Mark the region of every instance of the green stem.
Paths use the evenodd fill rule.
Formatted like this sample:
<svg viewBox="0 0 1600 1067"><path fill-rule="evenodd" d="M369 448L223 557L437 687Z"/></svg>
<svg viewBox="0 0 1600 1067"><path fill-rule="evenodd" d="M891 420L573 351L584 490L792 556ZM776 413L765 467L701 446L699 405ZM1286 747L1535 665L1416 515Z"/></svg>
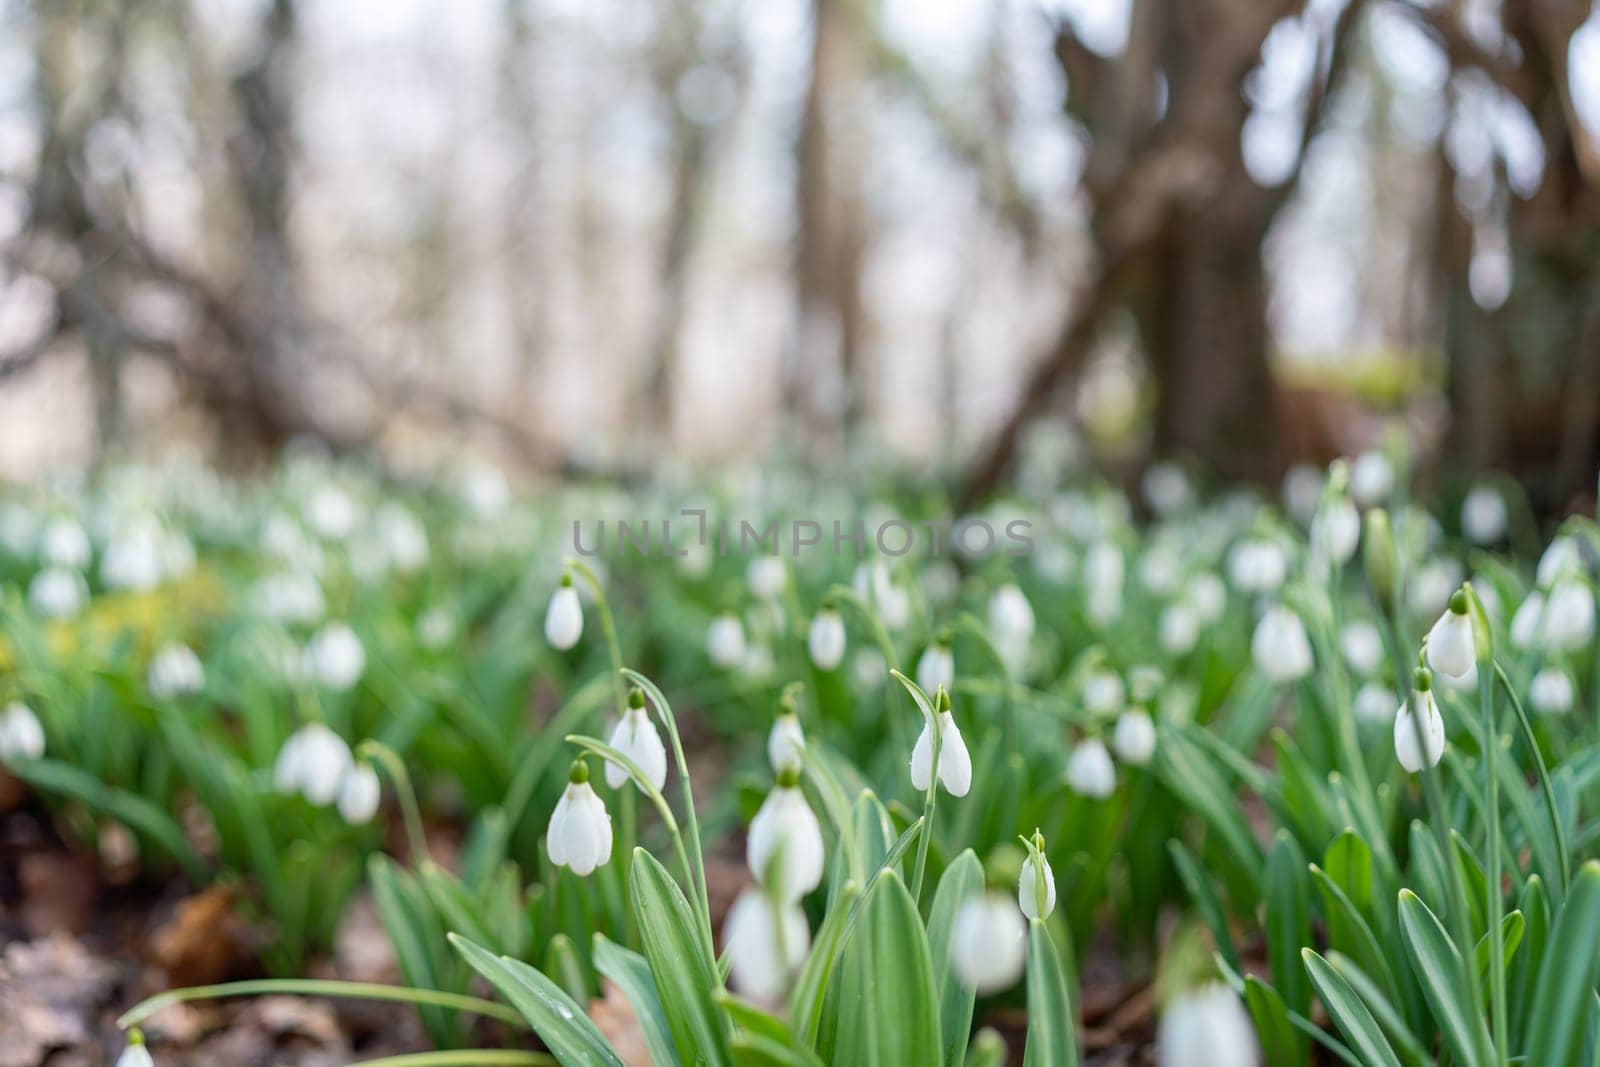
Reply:
<svg viewBox="0 0 1600 1067"><path fill-rule="evenodd" d="M1564 824L1559 812L1547 766L1530 721L1514 687L1499 663L1494 661L1495 676L1510 701L1533 759L1537 776L1546 805L1558 851L1561 898L1564 898L1570 881L1570 859Z"/></svg>
<svg viewBox="0 0 1600 1067"><path fill-rule="evenodd" d="M627 709L627 694L623 679L624 666L619 638L603 587L595 573L581 560L573 559L568 561L568 567L583 578L593 594L600 619L602 632L613 666L612 676L618 715L624 714Z"/></svg>
<svg viewBox="0 0 1600 1067"><path fill-rule="evenodd" d="M429 856L419 805L404 761L389 747L378 741L369 739L358 746L357 755L369 758L386 770L394 784L401 808L413 862L419 862Z"/></svg>
<svg viewBox="0 0 1600 1067"><path fill-rule="evenodd" d="M1486 929L1489 942L1490 1006L1497 1065L1506 1063L1508 1052L1507 994L1504 967L1504 948L1500 931L1502 909L1501 833L1498 796L1500 741L1498 723L1493 711L1493 681L1489 672L1490 662L1481 662L1478 671L1478 683L1485 763L1488 777L1486 803L1487 810L1488 858L1486 885Z"/></svg>
<svg viewBox="0 0 1600 1067"><path fill-rule="evenodd" d="M117 1027L125 1030L137 1025L169 1006L193 1001L264 995L297 995L381 1001L438 1007L490 1017L524 1029L529 1025L518 1012L501 1004L475 997L441 991L380 984L308 979L259 979L166 991L142 1001L116 1020Z"/></svg>

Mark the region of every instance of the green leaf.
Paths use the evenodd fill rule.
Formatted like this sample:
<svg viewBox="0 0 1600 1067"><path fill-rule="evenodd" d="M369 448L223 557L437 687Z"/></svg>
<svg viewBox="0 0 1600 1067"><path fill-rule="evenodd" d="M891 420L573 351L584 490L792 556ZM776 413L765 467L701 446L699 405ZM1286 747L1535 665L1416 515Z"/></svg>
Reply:
<svg viewBox="0 0 1600 1067"><path fill-rule="evenodd" d="M1282 997L1286 1009L1303 1016L1309 1013L1311 988L1298 950L1310 943L1309 901L1311 894L1306 860L1291 836L1280 830L1268 858L1264 884L1269 962L1274 985ZM1304 1041L1296 1041L1294 1060L1304 1060L1306 1052Z"/></svg>
<svg viewBox="0 0 1600 1067"><path fill-rule="evenodd" d="M1045 923L1036 919L1030 921L1027 963L1027 997L1028 1023L1024 1067L1076 1067L1078 1060L1075 1010L1061 957ZM946 1063L959 1063L959 1049L946 1059Z"/></svg>
<svg viewBox="0 0 1600 1067"><path fill-rule="evenodd" d="M1397 985L1388 961L1364 915L1359 911L1342 886L1320 867L1312 864L1310 872L1322 892L1329 947L1345 953L1383 982L1385 989L1391 996L1397 994Z"/></svg>
<svg viewBox="0 0 1600 1067"><path fill-rule="evenodd" d="M549 978L520 961L494 955L487 950L453 933L448 936L451 943L477 972L499 991L528 1022L563 1067L624 1067L594 1024L577 1004Z"/></svg>
<svg viewBox="0 0 1600 1067"><path fill-rule="evenodd" d="M1408 1064L1423 1064L1433 1059L1398 1008L1372 978L1353 961L1337 952L1329 952L1326 960L1363 1000L1403 1059Z"/></svg>
<svg viewBox="0 0 1600 1067"><path fill-rule="evenodd" d="M376 910L387 934L401 974L408 986L435 989L450 989L454 986L445 982L446 961L433 947L443 945L443 930L420 887L388 857L374 855L368 865L368 880ZM446 1048L458 1045L462 1035L457 1016L436 1006L418 1006L418 1013L435 1044Z"/></svg>
<svg viewBox="0 0 1600 1067"><path fill-rule="evenodd" d="M1291 1024L1284 1001L1276 989L1251 974L1243 978L1243 999L1252 1019L1267 1062L1277 1064L1303 1063L1306 1059L1305 1040Z"/></svg>
<svg viewBox="0 0 1600 1067"><path fill-rule="evenodd" d="M900 876L890 869L867 895L859 926L845 954L855 958L866 981L855 988L856 997L841 997L837 1053L832 1062L870 1067L924 1067L941 1062L938 1010L927 938L914 901Z"/></svg>
<svg viewBox="0 0 1600 1067"><path fill-rule="evenodd" d="M1508 1008L1513 1048L1523 1048L1527 1022L1530 1015L1539 972L1543 963L1552 923L1550 904L1542 879L1534 873L1525 882L1519 900L1519 908L1526 920L1523 946L1516 959L1511 962L1511 974L1508 982L1509 1002Z"/></svg>
<svg viewBox="0 0 1600 1067"><path fill-rule="evenodd" d="M1218 950L1232 969L1240 970L1240 963L1225 912L1206 871L1183 845L1175 838L1168 842L1169 853L1191 899L1212 934Z"/></svg>
<svg viewBox="0 0 1600 1067"><path fill-rule="evenodd" d="M1368 1008L1346 980L1321 956L1308 947L1301 953L1309 976L1330 1016L1362 1061L1370 1067L1401 1067L1400 1061Z"/></svg>
<svg viewBox="0 0 1600 1067"><path fill-rule="evenodd" d="M972 849L966 849L952 862L941 877L932 903L927 929L932 969L941 987L940 1021L945 1064L960 1064L969 1039L975 999L973 991L956 977L950 963L954 921L961 904L983 890L984 875L981 863Z"/></svg>
<svg viewBox="0 0 1600 1067"><path fill-rule="evenodd" d="M714 1000L714 994L721 986L716 960L707 958L694 915L680 888L658 861L644 849L634 849L630 873L630 891L643 949L680 1058L685 1062L708 1065L731 1064L727 1019Z"/></svg>
<svg viewBox="0 0 1600 1067"><path fill-rule="evenodd" d="M806 1047L814 1048L828 984L849 927L851 913L859 902L861 891L858 885L852 882L844 884L813 940L812 948L791 993L789 1011L797 1041Z"/></svg>
<svg viewBox="0 0 1600 1067"><path fill-rule="evenodd" d="M1474 1013L1472 995L1463 959L1433 912L1410 890L1402 889L1399 894L1399 911L1403 940L1425 996L1454 1059L1465 1066L1482 1067L1481 1050L1491 1046L1484 1019Z"/></svg>
<svg viewBox="0 0 1600 1067"><path fill-rule="evenodd" d="M674 1067L679 1063L668 1024L647 963L643 956L619 945L597 932L593 944L593 960L598 971L617 986L634 1010L653 1067Z"/></svg>
<svg viewBox="0 0 1600 1067"><path fill-rule="evenodd" d="M1509 972L1513 960L1522 940L1525 927L1525 921L1521 911L1514 910L1503 916L1501 924L1502 957ZM1480 984L1486 983L1489 977L1490 953L1489 935L1485 934L1476 944L1474 952L1474 972Z"/></svg>
<svg viewBox="0 0 1600 1067"><path fill-rule="evenodd" d="M1600 862L1588 861L1574 877L1550 937L1551 951L1547 952L1540 974L1528 1031L1529 1040L1528 1063L1552 1067L1578 1063L1590 1014L1597 969L1600 965Z"/></svg>

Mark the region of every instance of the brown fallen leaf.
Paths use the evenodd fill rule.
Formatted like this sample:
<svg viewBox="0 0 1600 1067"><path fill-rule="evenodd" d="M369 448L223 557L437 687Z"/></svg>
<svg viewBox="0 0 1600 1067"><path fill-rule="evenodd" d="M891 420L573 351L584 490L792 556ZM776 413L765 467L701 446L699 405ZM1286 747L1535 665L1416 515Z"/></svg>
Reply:
<svg viewBox="0 0 1600 1067"><path fill-rule="evenodd" d="M10 943L0 954L0 1050L0 1067L38 1067L52 1050L82 1045L92 1040L91 1020L112 994L117 975L115 966L88 953L77 940L63 932L40 940Z"/></svg>
<svg viewBox="0 0 1600 1067"><path fill-rule="evenodd" d="M603 997L590 1003L588 1011L589 1016L627 1067L651 1067L651 1061L637 1017L630 1003L614 983L607 980L603 982Z"/></svg>
<svg viewBox="0 0 1600 1067"><path fill-rule="evenodd" d="M152 933L148 941L150 960L166 973L171 983L176 986L212 984L229 976L252 956L251 928L234 912L234 892L227 885L216 885L178 902L171 917Z"/></svg>

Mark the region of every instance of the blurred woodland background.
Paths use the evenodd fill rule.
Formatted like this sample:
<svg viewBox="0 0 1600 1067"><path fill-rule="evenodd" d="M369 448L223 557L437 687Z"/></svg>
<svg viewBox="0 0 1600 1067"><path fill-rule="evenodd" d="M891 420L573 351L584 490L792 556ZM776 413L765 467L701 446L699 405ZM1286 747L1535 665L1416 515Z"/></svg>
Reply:
<svg viewBox="0 0 1600 1067"><path fill-rule="evenodd" d="M1587 0L263 0L0 0L0 467L10 477L184 439L243 464L302 434L409 463L468 447L530 472L633 473L664 453L697 464L776 451L822 461L885 452L982 492L1005 472L1032 418L1072 419L1101 459L1132 469L1154 455L1192 460L1226 477L1274 478L1290 463L1360 449L1398 421L1441 468L1506 467L1547 507L1592 491L1600 445L1600 18Z"/></svg>

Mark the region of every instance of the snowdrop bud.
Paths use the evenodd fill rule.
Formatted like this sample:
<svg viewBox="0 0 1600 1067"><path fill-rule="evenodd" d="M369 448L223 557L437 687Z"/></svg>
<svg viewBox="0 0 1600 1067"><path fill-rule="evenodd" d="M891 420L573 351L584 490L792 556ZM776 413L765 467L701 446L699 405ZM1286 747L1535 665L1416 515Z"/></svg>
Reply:
<svg viewBox="0 0 1600 1067"><path fill-rule="evenodd" d="M147 687L153 696L163 699L196 693L203 688L205 679L204 667L196 653L186 645L179 643L164 645L152 658L147 673Z"/></svg>
<svg viewBox="0 0 1600 1067"><path fill-rule="evenodd" d="M82 525L70 518L62 517L51 521L42 531L39 547L39 559L48 566L82 571L88 564L92 553L90 540Z"/></svg>
<svg viewBox="0 0 1600 1067"><path fill-rule="evenodd" d="M746 653L746 644L743 626L736 616L725 613L714 618L707 631L707 649L710 660L718 668L730 670L740 665L744 660Z"/></svg>
<svg viewBox="0 0 1600 1067"><path fill-rule="evenodd" d="M1281 586L1287 575L1288 561L1282 547L1273 542L1259 539L1246 539L1235 545L1228 554L1227 569L1230 582L1240 591L1250 594L1263 594L1272 592Z"/></svg>
<svg viewBox="0 0 1600 1067"><path fill-rule="evenodd" d="M289 793L298 792L316 806L326 806L334 801L345 774L353 762L350 748L340 736L321 723L312 723L302 727L287 739L279 753L274 768L274 782L279 791Z"/></svg>
<svg viewBox="0 0 1600 1067"><path fill-rule="evenodd" d="M1491 545L1499 542L1505 535L1508 525L1507 503L1498 491L1488 486L1476 486L1466 495L1461 506L1461 524L1463 532L1470 541L1480 545Z"/></svg>
<svg viewBox="0 0 1600 1067"><path fill-rule="evenodd" d="M787 769L799 770L803 765L806 740L798 717L792 709L786 709L776 717L768 736L767 751L770 766L776 774Z"/></svg>
<svg viewBox="0 0 1600 1067"><path fill-rule="evenodd" d="M1226 586L1220 577L1214 573L1208 571L1193 575L1186 586L1186 596L1189 604L1203 624L1213 623L1220 619L1226 608Z"/></svg>
<svg viewBox="0 0 1600 1067"><path fill-rule="evenodd" d="M1381 636L1376 626L1370 621L1363 619L1347 623L1340 632L1340 650L1350 667L1358 676L1372 676L1381 665L1383 657L1383 645ZM1389 715L1387 707L1383 716Z"/></svg>
<svg viewBox="0 0 1600 1067"><path fill-rule="evenodd" d="M1162 1013L1157 1038L1159 1067L1256 1067L1260 1062L1253 1024L1237 997L1221 982L1213 982L1185 992L1174 998Z"/></svg>
<svg viewBox="0 0 1600 1067"><path fill-rule="evenodd" d="M1085 710L1094 717L1106 717L1120 710L1124 705L1126 693L1122 680L1115 672L1101 669L1091 672L1086 678L1082 686L1081 701Z"/></svg>
<svg viewBox="0 0 1600 1067"><path fill-rule="evenodd" d="M1467 596L1459 591L1451 597L1448 608L1438 619L1428 634L1425 647L1427 665L1435 672L1458 679L1464 678L1477 662L1471 621L1467 613Z"/></svg>
<svg viewBox="0 0 1600 1067"><path fill-rule="evenodd" d="M1393 690L1381 683L1369 681L1361 686L1353 699L1353 711L1357 719L1363 722L1388 722L1396 707L1396 696Z"/></svg>
<svg viewBox="0 0 1600 1067"><path fill-rule="evenodd" d="M1403 704L1397 709L1394 724L1394 743L1397 760L1408 773L1417 773L1423 768L1437 765L1443 754L1446 740L1445 727L1432 690L1428 672L1419 669L1415 688L1409 704Z"/></svg>
<svg viewBox="0 0 1600 1067"><path fill-rule="evenodd" d="M545 619L545 633L547 641L552 647L560 651L571 650L581 638L583 627L583 614L581 602L572 582L571 574L566 574L549 602Z"/></svg>
<svg viewBox="0 0 1600 1067"><path fill-rule="evenodd" d="M810 948L810 932L799 904L774 905L772 900L758 889L748 888L739 894L727 913L723 929L723 942L728 956L731 984L743 995L759 1002L775 1002L802 967Z"/></svg>
<svg viewBox="0 0 1600 1067"><path fill-rule="evenodd" d="M825 851L819 823L798 786L798 772L791 767L779 773L777 786L769 793L750 825L747 837L747 863L754 877L780 900L786 903L795 902L818 886L822 877Z"/></svg>
<svg viewBox="0 0 1600 1067"><path fill-rule="evenodd" d="M587 764L581 759L574 763L569 774L569 783L551 816L546 834L546 848L552 863L569 868L576 875L587 876L610 859L613 837L611 820L603 802L590 785Z"/></svg>
<svg viewBox="0 0 1600 1067"><path fill-rule="evenodd" d="M1039 851L1037 855L1042 864L1043 881L1045 894L1042 909L1039 902L1039 865L1035 863L1035 854L1030 851L1022 864L1018 881L1018 904L1024 916L1030 920L1048 919L1056 904L1057 892L1053 870L1042 849L1043 839L1036 831L1034 842Z"/></svg>
<svg viewBox="0 0 1600 1067"><path fill-rule="evenodd" d="M87 596L87 590L81 576L74 571L58 567L53 567L37 573L29 584L28 597L30 605L37 614L47 619L61 619L73 617L80 611Z"/></svg>
<svg viewBox="0 0 1600 1067"><path fill-rule="evenodd" d="M1575 693L1572 681L1566 672L1555 666L1547 666L1539 671L1531 681L1529 689L1529 701L1534 710L1543 714L1564 714L1570 711L1575 702Z"/></svg>
<svg viewBox="0 0 1600 1067"><path fill-rule="evenodd" d="M1395 472L1389 458L1382 451L1370 450L1359 456L1350 467L1350 491L1357 504L1364 508L1382 503L1391 495L1395 486Z"/></svg>
<svg viewBox="0 0 1600 1067"><path fill-rule="evenodd" d="M1595 597L1589 586L1581 578L1567 578L1559 581L1551 588L1544 613L1541 637L1547 649L1554 652L1567 652L1582 648L1590 642L1595 630Z"/></svg>
<svg viewBox="0 0 1600 1067"><path fill-rule="evenodd" d="M1090 737L1078 742L1069 757L1067 767L1067 778L1070 788L1079 795L1102 800L1114 793L1116 783L1115 768L1104 743L1097 738Z"/></svg>
<svg viewBox="0 0 1600 1067"><path fill-rule="evenodd" d="M818 669L827 672L835 670L842 663L846 647L846 632L842 618L836 610L825 608L812 620L807 639L807 647L813 663Z"/></svg>
<svg viewBox="0 0 1600 1067"><path fill-rule="evenodd" d="M948 644L941 640L937 640L925 649L918 661L916 672L916 680L919 687L926 693L932 694L937 692L939 688L952 689L954 681L954 665L952 652Z"/></svg>
<svg viewBox="0 0 1600 1067"><path fill-rule="evenodd" d="M1560 579L1581 574L1583 569L1583 559L1579 544L1575 538L1569 535L1562 535L1553 540L1542 555L1537 568L1536 581L1541 588L1548 588Z"/></svg>
<svg viewBox="0 0 1600 1067"><path fill-rule="evenodd" d="M638 765L648 782L659 791L665 784L667 769L666 750L655 724L646 710L644 694L636 688L629 695L629 706L614 728L608 740L610 745ZM607 761L605 768L605 778L609 788L618 789L631 779L628 772L621 766Z"/></svg>
<svg viewBox="0 0 1600 1067"><path fill-rule="evenodd" d="M964 902L958 910L952 933L952 966L958 978L980 995L996 993L1011 987L1021 977L1026 960L1027 925L1016 901L1010 896L987 891Z"/></svg>
<svg viewBox="0 0 1600 1067"><path fill-rule="evenodd" d="M1513 616L1510 629L1511 642L1517 649L1525 651L1531 649L1537 641L1545 608L1545 596L1537 590L1529 592Z"/></svg>
<svg viewBox="0 0 1600 1067"><path fill-rule="evenodd" d="M1182 656L1193 650L1198 642L1202 621L1201 617L1191 605L1180 601L1169 604L1162 610L1158 623L1160 645L1165 652L1174 656Z"/></svg>
<svg viewBox="0 0 1600 1067"><path fill-rule="evenodd" d="M360 638L346 624L335 622L320 628L307 645L305 656L305 669L307 676L329 689L339 692L347 691L360 680L366 665L366 654Z"/></svg>
<svg viewBox="0 0 1600 1067"><path fill-rule="evenodd" d="M115 1067L153 1067L154 1061L145 1044L145 1040L141 1031L136 1028L130 1031L127 1044L117 1059Z"/></svg>
<svg viewBox="0 0 1600 1067"><path fill-rule="evenodd" d="M1154 754L1157 739L1154 725L1148 713L1141 709L1132 709L1119 716L1113 732L1112 744L1119 759L1128 764L1136 766L1146 765Z"/></svg>
<svg viewBox="0 0 1600 1067"><path fill-rule="evenodd" d="M38 759L44 755L46 739L42 726L34 712L24 704L15 701L0 712L0 763L19 758Z"/></svg>
<svg viewBox="0 0 1600 1067"><path fill-rule="evenodd" d="M1277 605L1265 612L1254 630L1251 645L1253 660L1258 669L1271 679L1281 684L1296 681L1310 672L1313 666L1312 649L1303 623L1296 614L1285 606Z"/></svg>
<svg viewBox="0 0 1600 1067"><path fill-rule="evenodd" d="M1025 645L1034 633L1035 619L1033 610L1025 595L1015 584L1008 583L994 592L989 603L989 624L991 633L995 635L997 644L1019 643Z"/></svg>
<svg viewBox="0 0 1600 1067"><path fill-rule="evenodd" d="M345 772L339 786L337 801L337 809L342 818L351 825L363 825L371 821L378 809L381 798L381 786L375 769L365 761L354 764Z"/></svg>
<svg viewBox="0 0 1600 1067"><path fill-rule="evenodd" d="M1387 512L1381 508L1374 508L1365 514L1363 536L1363 567L1369 584L1381 608L1386 611L1392 610L1396 597L1396 570L1393 535Z"/></svg>
<svg viewBox="0 0 1600 1067"><path fill-rule="evenodd" d="M1358 546L1361 529L1361 519L1356 507L1343 495L1330 500L1318 511L1311 525L1311 542L1316 549L1334 563L1342 565L1353 557Z"/></svg>
<svg viewBox="0 0 1600 1067"><path fill-rule="evenodd" d="M940 706L936 719L940 732L940 745L938 779L949 794L959 797L966 795L970 788L972 770L970 756L962 735L949 710L947 699L940 690ZM911 778L914 788L924 792L929 786L932 770L932 738L926 722L915 744L911 759Z"/></svg>
<svg viewBox="0 0 1600 1067"><path fill-rule="evenodd" d="M787 582L787 571L781 559L776 556L761 556L752 560L747 569L747 581L752 592L758 598L764 600L773 600L781 595Z"/></svg>

